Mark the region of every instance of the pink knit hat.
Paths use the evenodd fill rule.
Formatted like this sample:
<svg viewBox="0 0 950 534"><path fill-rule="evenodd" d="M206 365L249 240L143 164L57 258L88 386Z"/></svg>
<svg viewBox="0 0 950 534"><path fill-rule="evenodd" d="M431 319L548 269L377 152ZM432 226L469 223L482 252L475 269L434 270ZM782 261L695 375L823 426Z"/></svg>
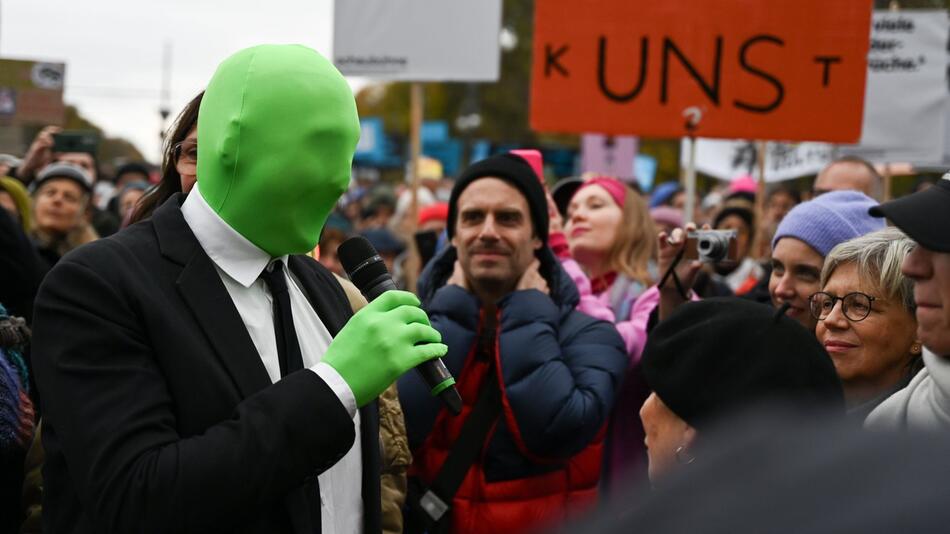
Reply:
<svg viewBox="0 0 950 534"><path fill-rule="evenodd" d="M532 168L542 184L544 183L543 162L542 154L538 150L530 149L518 149L509 151L513 154L525 159Z"/></svg>
<svg viewBox="0 0 950 534"><path fill-rule="evenodd" d="M580 191L590 186L597 185L601 187L608 192L618 206L624 208L627 188L621 181L615 178L604 176L596 176L584 182L578 189L574 196Z"/></svg>
<svg viewBox="0 0 950 534"><path fill-rule="evenodd" d="M750 193L755 194L758 189L758 183L755 178L748 174L744 174L736 178L730 183L729 192L732 193Z"/></svg>

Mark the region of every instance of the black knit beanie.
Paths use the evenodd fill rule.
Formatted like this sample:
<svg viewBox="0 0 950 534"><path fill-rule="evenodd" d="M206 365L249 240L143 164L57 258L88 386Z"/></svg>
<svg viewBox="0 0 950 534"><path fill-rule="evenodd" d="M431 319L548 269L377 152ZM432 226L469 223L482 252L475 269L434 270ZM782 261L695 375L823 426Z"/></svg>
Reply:
<svg viewBox="0 0 950 534"><path fill-rule="evenodd" d="M648 385L672 411L694 428L702 429L722 415L763 402L781 403L786 407L807 412L817 409L832 409L844 413L843 391L832 361L813 334L774 307L730 297L709 299L682 305L650 332L642 359L642 368Z"/></svg>
<svg viewBox="0 0 950 534"><path fill-rule="evenodd" d="M508 153L493 156L475 163L468 167L457 179L451 193L448 210L447 233L450 240L453 236L458 213L457 209L458 199L466 187L479 178L494 177L506 181L518 189L527 200L535 233L543 243L547 244L549 222L545 192L540 180L528 162L517 155Z"/></svg>
<svg viewBox="0 0 950 534"><path fill-rule="evenodd" d="M713 229L718 228L721 222L730 215L735 215L741 218L748 228L750 233L753 233L755 229L755 219L754 212L750 209L742 205L732 205L726 204L716 215L713 222Z"/></svg>

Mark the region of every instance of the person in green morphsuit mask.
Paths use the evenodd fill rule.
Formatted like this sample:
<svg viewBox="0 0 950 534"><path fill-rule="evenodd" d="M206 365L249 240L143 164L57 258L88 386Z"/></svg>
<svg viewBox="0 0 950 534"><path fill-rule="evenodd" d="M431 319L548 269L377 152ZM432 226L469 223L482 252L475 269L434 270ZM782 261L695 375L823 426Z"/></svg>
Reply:
<svg viewBox="0 0 950 534"><path fill-rule="evenodd" d="M359 136L359 122L354 97L345 79L328 60L310 48L297 45L262 45L240 51L221 63L207 88L198 113L198 193L229 226L272 257L308 252L314 248L330 211L349 184L352 159ZM371 402L400 375L426 360L444 355L447 349L413 294L400 291L389 291L355 314L333 340L322 360L337 370L353 392L359 407Z"/></svg>
<svg viewBox="0 0 950 534"><path fill-rule="evenodd" d="M50 270L36 299L33 326L38 333L32 359L44 396L44 435L61 437L65 446L46 449L44 522L55 532L230 531L268 532L351 531L379 532L380 494L378 472L378 420L373 402L398 377L426 360L444 355L447 349L413 294L391 290L350 316L351 305L339 283L312 258L294 254L311 251L335 202L346 189L359 132L355 98L341 74L319 53L301 46L260 46L238 52L220 64L203 97L198 120L199 155L196 187L189 193L171 195L149 218L122 230L116 237L79 247ZM284 357L282 377L267 372ZM360 462L362 466L349 481L345 475ZM355 408L370 407L357 421ZM334 498L321 499L316 487ZM290 342L291 324L298 343Z"/></svg>
<svg viewBox="0 0 950 534"><path fill-rule="evenodd" d="M236 231L273 257L311 251L317 243L322 227L335 203L348 187L353 155L360 131L355 99L345 79L329 61L313 50L300 45L263 45L246 49L230 57L219 66L208 86L200 108L198 124L199 154L197 172L201 195L212 209Z"/></svg>

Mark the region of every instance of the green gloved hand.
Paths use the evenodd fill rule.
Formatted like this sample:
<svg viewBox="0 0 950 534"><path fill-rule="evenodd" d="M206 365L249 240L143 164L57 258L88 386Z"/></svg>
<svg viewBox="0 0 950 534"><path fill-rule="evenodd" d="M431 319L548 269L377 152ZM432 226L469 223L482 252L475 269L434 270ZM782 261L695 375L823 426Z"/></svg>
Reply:
<svg viewBox="0 0 950 534"><path fill-rule="evenodd" d="M447 346L441 343L441 334L432 327L416 296L406 291L387 291L356 313L339 332L330 345L322 361L333 367L341 376L353 392L358 406L362 407L377 397L400 376L423 362L446 354Z"/></svg>

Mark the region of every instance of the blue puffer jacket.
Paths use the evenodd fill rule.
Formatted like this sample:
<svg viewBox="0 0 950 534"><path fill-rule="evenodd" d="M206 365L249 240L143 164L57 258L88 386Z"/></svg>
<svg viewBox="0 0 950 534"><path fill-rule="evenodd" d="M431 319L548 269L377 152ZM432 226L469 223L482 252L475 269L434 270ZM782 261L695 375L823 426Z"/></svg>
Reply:
<svg viewBox="0 0 950 534"><path fill-rule="evenodd" d="M539 521L564 517L573 502L591 501L596 494L603 429L628 362L622 340L613 325L574 311L579 299L576 287L547 248L540 250L541 272L551 289L550 297L536 290L514 291L499 301L495 332L484 332L482 312L475 296L456 285L445 286L457 255L451 246L432 261L422 275L419 288L424 308L450 350L443 360L457 380L464 406L461 416L451 417L414 372L399 380L400 398L406 418L409 440L415 456L412 473L428 483L433 479L474 403L487 372L498 372L504 407L499 422L488 437L482 458L469 474L453 501L453 531L482 530L486 528L519 530ZM492 349L478 353L475 342L487 335ZM493 495L499 501L493 509Z"/></svg>

